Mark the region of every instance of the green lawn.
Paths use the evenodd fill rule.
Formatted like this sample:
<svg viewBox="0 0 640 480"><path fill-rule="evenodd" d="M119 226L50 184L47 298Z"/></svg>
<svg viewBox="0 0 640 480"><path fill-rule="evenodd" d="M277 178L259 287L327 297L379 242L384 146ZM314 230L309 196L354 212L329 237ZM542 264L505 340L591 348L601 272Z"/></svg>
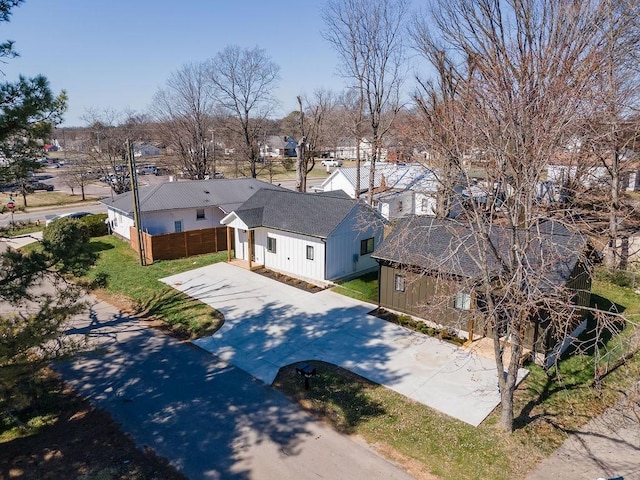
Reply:
<svg viewBox="0 0 640 480"><path fill-rule="evenodd" d="M333 288L334 291L343 295L351 297L356 299L373 303L377 303L378 299L378 272L375 271L354 279L344 282Z"/></svg>
<svg viewBox="0 0 640 480"><path fill-rule="evenodd" d="M92 281L99 275L107 275L107 285L103 292L115 298L129 299L136 307L147 315L158 318L165 322L178 334L192 338L207 335L219 328L222 320L221 314L212 308L181 293L162 283L158 279L178 273L225 260L227 256L226 252L168 261L160 261L148 266L140 266L138 254L125 242L112 236L104 236L91 240L92 249L99 253L99 259L88 276Z"/></svg>

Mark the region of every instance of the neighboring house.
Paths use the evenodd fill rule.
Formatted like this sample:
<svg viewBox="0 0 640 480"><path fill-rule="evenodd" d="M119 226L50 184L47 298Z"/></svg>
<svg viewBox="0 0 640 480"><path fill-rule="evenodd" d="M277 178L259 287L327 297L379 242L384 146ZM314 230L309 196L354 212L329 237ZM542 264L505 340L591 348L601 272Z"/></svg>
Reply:
<svg viewBox="0 0 640 480"><path fill-rule="evenodd" d="M381 215L390 220L404 217L408 215L425 215L432 216L436 213L439 184L436 174L428 168L420 164L399 164L381 163L376 165L374 181L374 206ZM320 188L323 192L342 190L352 198L356 198L356 179L357 171L356 167L346 167L337 169L321 184ZM369 185L370 166L361 166L360 171L360 198L367 193Z"/></svg>
<svg viewBox="0 0 640 480"><path fill-rule="evenodd" d="M476 260L479 256L475 241L468 227L453 220L424 217L413 217L400 220L373 256L379 263L379 306L410 314L459 331L461 335L488 335L488 331L483 330L481 293L475 290L476 281L483 273ZM530 248L534 253L529 258L539 262L541 250L550 261L545 265L530 264L529 268L537 270L531 284L546 294L567 290L575 292L574 301L578 307L589 305L591 281L589 270L582 260L587 244L583 236L570 232L558 222L546 221L538 225L540 235ZM531 350L537 360L551 360L568 346L568 342L558 342L547 317L543 314L532 320L524 333L523 347ZM493 243L501 253L508 248L508 230L495 225L492 235ZM586 320L579 314L571 334L564 338L574 338L586 327ZM494 272L499 268L499 261L487 252L488 267Z"/></svg>
<svg viewBox="0 0 640 480"><path fill-rule="evenodd" d="M266 137L265 141L261 143L259 149L260 157L296 157L296 151L297 143L294 137L271 135Z"/></svg>
<svg viewBox="0 0 640 480"><path fill-rule="evenodd" d="M208 248L212 251L227 250L226 233L220 225L220 220L230 212L241 205L257 191L263 188L281 189L281 188L256 179L226 179L167 182L139 189L140 219L141 230L146 237L153 237L154 247L146 252L152 260L183 257L198 253ZM111 199L107 198L101 201L107 208L108 222L113 233L131 242L132 246L137 249L136 229L134 223L132 192L126 192ZM168 243L165 247L160 245L158 238L165 238ZM201 246L189 245L189 241L209 246ZM160 237L160 235L176 234L172 237ZM192 232L199 231L199 237Z"/></svg>
<svg viewBox="0 0 640 480"><path fill-rule="evenodd" d="M574 182L586 189L597 188L605 188L610 185L611 179L609 168L613 154L609 154L605 159L606 165L602 165L602 161L588 155L586 165L585 159L577 157L582 161L582 165L570 154L557 156L547 167L547 180L552 181L562 187L569 185ZM627 150L620 153L618 157L620 173L620 186L623 190L632 191L640 190L640 163L637 153L631 150Z"/></svg>
<svg viewBox="0 0 640 480"><path fill-rule="evenodd" d="M162 150L158 147L154 145L148 144L137 144L134 148L134 157L138 157L157 156L162 154Z"/></svg>
<svg viewBox="0 0 640 480"><path fill-rule="evenodd" d="M363 202L350 199L343 193L311 194L288 191L263 189L256 193L240 207L225 217L221 223L234 229L236 258L248 261L250 266L259 265L294 277L321 284L338 279L352 276L376 269L377 264L370 255L383 238L384 219Z"/></svg>
<svg viewBox="0 0 640 480"><path fill-rule="evenodd" d="M334 150L330 151L329 155L338 159L355 160L357 159L357 150L358 142L356 138L352 137L339 140ZM362 138L359 143L360 153L360 159L363 161L370 161L373 155L373 146L370 140ZM387 152L386 148L381 148L377 161L385 161L387 157Z"/></svg>

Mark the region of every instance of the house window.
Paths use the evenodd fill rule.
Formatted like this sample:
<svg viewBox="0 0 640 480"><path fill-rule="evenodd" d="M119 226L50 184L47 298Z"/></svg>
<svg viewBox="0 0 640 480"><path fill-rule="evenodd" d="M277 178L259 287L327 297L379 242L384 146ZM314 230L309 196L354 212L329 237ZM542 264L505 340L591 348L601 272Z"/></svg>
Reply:
<svg viewBox="0 0 640 480"><path fill-rule="evenodd" d="M455 300L455 308L461 310L470 310L471 304L471 294L466 292L457 292Z"/></svg>
<svg viewBox="0 0 640 480"><path fill-rule="evenodd" d="M179 233L183 231L183 225L182 220L179 220L174 222L174 229L175 233Z"/></svg>
<svg viewBox="0 0 640 480"><path fill-rule="evenodd" d="M361 240L360 255L364 255L372 253L374 249L374 237L363 240Z"/></svg>
<svg viewBox="0 0 640 480"><path fill-rule="evenodd" d="M267 251L272 253L276 253L276 238L271 237L267 237Z"/></svg>
<svg viewBox="0 0 640 480"><path fill-rule="evenodd" d="M403 203L404 202L400 201L398 203L398 212L402 212L403 210Z"/></svg>
<svg viewBox="0 0 640 480"><path fill-rule="evenodd" d="M309 260L314 260L314 247L310 245L309 245L307 246L306 247L306 258Z"/></svg>
<svg viewBox="0 0 640 480"><path fill-rule="evenodd" d="M427 213L429 204L428 199L424 198L421 201L421 209L422 213Z"/></svg>
<svg viewBox="0 0 640 480"><path fill-rule="evenodd" d="M404 292L406 287L406 279L404 275L400 275L396 274L394 277L394 289L395 291Z"/></svg>
<svg viewBox="0 0 640 480"><path fill-rule="evenodd" d="M200 220L205 219L205 210L203 209L197 209L196 212L196 220Z"/></svg>

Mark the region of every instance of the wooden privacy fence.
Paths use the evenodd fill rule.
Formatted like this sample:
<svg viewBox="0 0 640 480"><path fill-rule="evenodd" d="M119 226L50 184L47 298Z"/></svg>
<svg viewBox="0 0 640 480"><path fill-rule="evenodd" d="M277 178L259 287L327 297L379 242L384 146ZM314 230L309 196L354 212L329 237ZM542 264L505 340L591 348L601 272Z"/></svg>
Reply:
<svg viewBox="0 0 640 480"><path fill-rule="evenodd" d="M155 235L150 235L144 231L142 235L146 261L149 264L159 260L166 260L189 257L190 256L223 251L227 251L227 238L226 227L218 227L175 233L171 233ZM137 231L134 227L130 227L130 243L132 248L137 252L139 252Z"/></svg>

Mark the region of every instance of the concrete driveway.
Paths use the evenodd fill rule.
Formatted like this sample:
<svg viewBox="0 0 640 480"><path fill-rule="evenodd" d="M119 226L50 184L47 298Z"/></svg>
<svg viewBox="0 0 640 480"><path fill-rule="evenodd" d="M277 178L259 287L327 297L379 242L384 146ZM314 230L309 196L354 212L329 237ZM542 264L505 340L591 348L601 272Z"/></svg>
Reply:
<svg viewBox="0 0 640 480"><path fill-rule="evenodd" d="M320 360L338 365L428 406L475 426L479 425L499 403L496 368L493 361L449 344L368 315L375 306L346 297L327 290L314 294L292 287L226 263L219 263L166 278L161 281L220 310L225 315L225 324L213 336L197 340L197 345L242 369L270 385L281 367L305 360Z"/></svg>
<svg viewBox="0 0 640 480"><path fill-rule="evenodd" d="M410 476L393 464L380 457L365 445L340 434L321 422L316 422L282 394L240 370L198 348L153 330L137 319L128 317L106 302L96 302L88 314L79 315L67 334L87 339L94 348L55 367L62 377L79 393L110 413L141 449L151 448L192 480L294 480L306 478L325 478L359 480L387 479L410 480Z"/></svg>

